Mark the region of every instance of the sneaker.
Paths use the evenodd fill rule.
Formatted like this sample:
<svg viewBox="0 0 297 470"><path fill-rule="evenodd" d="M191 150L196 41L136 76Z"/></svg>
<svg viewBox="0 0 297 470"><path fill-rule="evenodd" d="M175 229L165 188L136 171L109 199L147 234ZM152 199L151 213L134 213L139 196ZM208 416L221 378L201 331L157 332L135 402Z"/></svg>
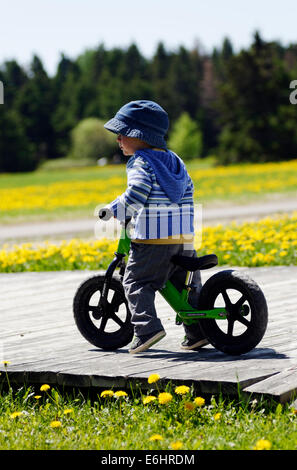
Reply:
<svg viewBox="0 0 297 470"><path fill-rule="evenodd" d="M135 336L130 348L128 352L132 354L145 351L151 347L154 344L161 340L166 334L165 330L160 330L160 331L152 333L147 335Z"/></svg>
<svg viewBox="0 0 297 470"><path fill-rule="evenodd" d="M184 339L184 340L181 344L181 348L187 350L198 350L202 347L210 343L209 342L206 338L195 339L189 338L186 335Z"/></svg>

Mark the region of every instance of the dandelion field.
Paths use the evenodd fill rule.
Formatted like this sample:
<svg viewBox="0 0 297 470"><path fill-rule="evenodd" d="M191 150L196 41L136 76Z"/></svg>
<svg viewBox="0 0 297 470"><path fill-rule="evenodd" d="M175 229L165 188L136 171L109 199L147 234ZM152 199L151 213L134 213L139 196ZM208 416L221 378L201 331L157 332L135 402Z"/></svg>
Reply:
<svg viewBox="0 0 297 470"><path fill-rule="evenodd" d="M4 450L53 450L57 449L62 450L165 450L169 451L188 450L281 450L297 449L297 410L292 407L262 400L261 401L239 398L232 401L213 396L208 398L197 396L191 387L184 385L175 386L170 383L164 387L159 383L160 375L152 374L147 380L152 386L145 394L139 390L104 390L91 397L76 391L63 393L47 384L37 387L22 387L14 392L9 385L9 392L0 391L0 448Z"/></svg>
<svg viewBox="0 0 297 470"><path fill-rule="evenodd" d="M89 167L76 169L49 171L40 171L19 175L0 175L0 219L2 223L10 223L16 221L59 219L93 215L96 206L110 202L125 190L126 184L126 176L125 165L102 167ZM204 204L213 201L220 202L257 200L268 194L279 193L296 196L297 186L297 159L287 162L243 165L234 165L226 167L208 167L200 163L188 163L188 169L195 187L195 202Z"/></svg>
<svg viewBox="0 0 297 470"><path fill-rule="evenodd" d="M268 217L256 222L234 223L226 226L220 225L203 228L202 239L197 233L195 245L199 257L214 252L218 257L220 266L226 265L256 267L254 266L297 265L297 212L290 216L286 215L278 218ZM106 269L113 257L117 246L117 240L111 240L105 238L98 240L87 240L75 239L58 242L25 243L17 245L4 244L0 249L0 272L45 271L51 271L84 269L93 270Z"/></svg>

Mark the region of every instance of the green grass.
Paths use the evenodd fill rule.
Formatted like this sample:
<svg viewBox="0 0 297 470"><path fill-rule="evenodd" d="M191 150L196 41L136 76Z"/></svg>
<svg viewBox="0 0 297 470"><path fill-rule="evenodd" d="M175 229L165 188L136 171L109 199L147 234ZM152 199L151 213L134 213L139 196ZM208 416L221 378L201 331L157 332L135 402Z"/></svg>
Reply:
<svg viewBox="0 0 297 470"><path fill-rule="evenodd" d="M99 394L91 397L76 391L62 393L54 388L42 393L38 387L21 387L19 390L0 391L0 448L4 450L48 450L95 450L146 450L155 449L172 450L172 446L177 445L183 450L253 450L258 445L268 446L272 450L288 450L297 448L297 415L288 404L283 405L270 401L239 398L235 400L211 397L201 406L196 406L193 410L186 409L185 403L193 403L195 395L192 389L185 395L176 395L174 385L167 384L164 390L172 394L172 400L166 404L159 404L157 400L144 406L142 399L149 393L158 397L158 387L154 386L151 391L127 390L127 397L117 398L113 397L101 398ZM160 440L150 440L155 435L160 435ZM52 422L58 422L59 427L52 427Z"/></svg>

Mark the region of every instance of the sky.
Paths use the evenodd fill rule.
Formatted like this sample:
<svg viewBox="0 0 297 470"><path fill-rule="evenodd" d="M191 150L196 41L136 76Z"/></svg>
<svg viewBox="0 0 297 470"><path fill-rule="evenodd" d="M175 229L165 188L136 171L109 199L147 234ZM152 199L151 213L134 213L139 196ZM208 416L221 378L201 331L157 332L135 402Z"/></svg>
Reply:
<svg viewBox="0 0 297 470"><path fill-rule="evenodd" d="M285 46L291 43L297 43L297 0L145 0L0 0L0 66L6 60L16 59L23 67L28 67L34 54L38 55L43 62L45 68L50 75L54 74L62 53L73 59L86 50L94 48L103 43L107 49L118 47L127 48L132 42L136 43L141 53L149 58L154 54L158 43L162 41L170 52L182 45L189 49L198 44L206 52L212 52L214 47L221 47L223 39L227 37L231 40L235 51L249 47L253 39L254 32L258 30L265 41L278 40Z"/></svg>

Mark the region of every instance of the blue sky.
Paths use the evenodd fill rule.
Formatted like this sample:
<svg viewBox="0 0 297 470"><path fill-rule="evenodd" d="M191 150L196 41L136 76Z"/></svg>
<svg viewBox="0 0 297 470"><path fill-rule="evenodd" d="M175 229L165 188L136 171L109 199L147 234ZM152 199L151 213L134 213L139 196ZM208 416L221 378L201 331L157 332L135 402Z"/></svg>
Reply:
<svg viewBox="0 0 297 470"><path fill-rule="evenodd" d="M284 45L297 42L297 0L152 0L148 1L140 0L11 0L2 2L0 9L0 64L9 59L14 58L27 67L34 53L40 56L48 73L54 74L62 51L67 57L75 58L87 48L93 48L103 42L108 49L117 46L126 47L135 42L143 54L148 57L154 54L158 42L163 41L168 50L173 50L182 45L188 48L193 47L196 42L200 43L207 52L212 51L213 47L220 46L224 37L228 36L236 50L250 46L255 29L259 30L265 40L278 40Z"/></svg>

